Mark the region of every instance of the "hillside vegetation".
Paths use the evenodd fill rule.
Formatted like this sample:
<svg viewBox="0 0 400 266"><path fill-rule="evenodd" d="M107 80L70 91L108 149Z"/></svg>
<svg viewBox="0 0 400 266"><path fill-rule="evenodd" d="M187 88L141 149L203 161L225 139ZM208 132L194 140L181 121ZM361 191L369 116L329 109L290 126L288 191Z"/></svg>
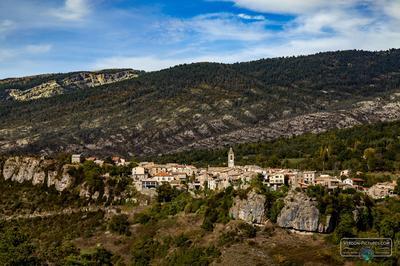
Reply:
<svg viewBox="0 0 400 266"><path fill-rule="evenodd" d="M47 75L19 80L1 80L0 95L0 153L51 153L63 151L107 155L113 154L134 155L168 153L196 148L208 148L238 143L272 139L283 136L288 137L309 132L321 132L331 128L350 127L354 125L400 119L400 49L380 52L348 51L321 53L309 56L268 59L245 63L230 64L202 63L183 65L160 71L147 73L141 72L138 77L88 89L65 90L61 93L49 94L44 98L27 101L17 101L4 96L7 91L18 88L24 91L49 80L68 78L68 74Z"/></svg>
<svg viewBox="0 0 400 266"><path fill-rule="evenodd" d="M333 170L350 169L356 171L383 171L392 172L400 170L400 122L391 122L372 125L357 126L349 129L339 129L317 134L306 134L290 138L282 138L272 141L266 141L233 145L235 156L235 161L237 165L256 164L265 167L289 167L312 170ZM162 163L173 162L188 164L192 163L199 166L216 165L226 165L227 148L220 149L196 150L161 156L147 157L146 160L155 160Z"/></svg>

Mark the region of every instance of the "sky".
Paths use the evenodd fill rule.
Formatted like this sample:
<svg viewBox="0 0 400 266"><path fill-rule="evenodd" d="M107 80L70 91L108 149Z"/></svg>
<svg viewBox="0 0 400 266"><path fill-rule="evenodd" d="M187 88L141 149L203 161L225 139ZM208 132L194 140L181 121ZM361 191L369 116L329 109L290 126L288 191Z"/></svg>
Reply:
<svg viewBox="0 0 400 266"><path fill-rule="evenodd" d="M229 63L255 60L263 58L311 54L318 52L353 49L372 50L384 50L392 48L400 48L400 0L141 0L0 0L0 78L84 70L96 70L108 68L129 68L151 71L167 68L178 64L207 61Z"/></svg>

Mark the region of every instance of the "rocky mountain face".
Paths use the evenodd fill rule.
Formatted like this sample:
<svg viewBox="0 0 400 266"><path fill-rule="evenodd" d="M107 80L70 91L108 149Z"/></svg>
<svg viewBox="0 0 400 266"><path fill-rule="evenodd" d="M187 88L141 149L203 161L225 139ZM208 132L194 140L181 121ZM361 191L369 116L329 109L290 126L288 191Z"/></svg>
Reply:
<svg viewBox="0 0 400 266"><path fill-rule="evenodd" d="M160 71L147 73L114 70L107 74L67 74L47 75L26 78L23 82L8 80L0 82L0 154L16 153L51 154L59 152L83 152L87 154L105 156L116 154L127 156L156 155L200 148L209 149L237 143L253 142L297 135L309 132L322 132L329 129L350 127L361 124L398 120L400 116L400 49L381 52L348 51L316 54L311 56L269 59L231 65L206 63L183 65ZM49 82L54 89L46 90L45 82ZM94 88L82 90L81 86Z"/></svg>
<svg viewBox="0 0 400 266"><path fill-rule="evenodd" d="M44 98L48 98L78 89L92 88L103 85L130 79L137 78L139 71L121 69L123 70L114 70L107 72L106 70L97 72L79 72L66 74L44 75L25 78L13 79L9 79L1 81L0 82L1 87L4 87L3 98L16 101L30 101ZM40 83L37 85L33 85L36 83Z"/></svg>

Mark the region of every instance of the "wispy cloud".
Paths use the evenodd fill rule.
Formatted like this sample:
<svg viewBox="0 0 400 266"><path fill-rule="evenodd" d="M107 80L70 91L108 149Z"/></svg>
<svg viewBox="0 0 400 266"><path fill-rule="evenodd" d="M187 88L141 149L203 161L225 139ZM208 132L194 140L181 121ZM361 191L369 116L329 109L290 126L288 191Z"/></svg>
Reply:
<svg viewBox="0 0 400 266"><path fill-rule="evenodd" d="M89 12L90 11L89 6L87 0L65 0L65 4L62 8L54 9L52 12L54 16L59 18L63 20L67 20L71 21L76 20L80 20L84 18Z"/></svg>
<svg viewBox="0 0 400 266"><path fill-rule="evenodd" d="M11 20L5 19L7 20L4 20L0 21L0 38L4 35L9 32L15 28L15 23Z"/></svg>
<svg viewBox="0 0 400 266"><path fill-rule="evenodd" d="M47 53L52 49L52 45L50 44L31 44L16 48L9 48L1 49L0 52L0 63L7 60L11 60L14 58L26 57L43 54Z"/></svg>
<svg viewBox="0 0 400 266"><path fill-rule="evenodd" d="M220 0L227 2L233 2L236 6L248 9L259 12L268 13L300 14L308 13L317 11L322 9L334 7L347 7L358 1L356 0L302 0L304 1L298 0ZM358 0L360 1L369 1L367 0Z"/></svg>
<svg viewBox="0 0 400 266"><path fill-rule="evenodd" d="M242 13L238 14L237 16L240 18L247 20L264 20L266 19L265 16L261 15L256 15L254 16Z"/></svg>

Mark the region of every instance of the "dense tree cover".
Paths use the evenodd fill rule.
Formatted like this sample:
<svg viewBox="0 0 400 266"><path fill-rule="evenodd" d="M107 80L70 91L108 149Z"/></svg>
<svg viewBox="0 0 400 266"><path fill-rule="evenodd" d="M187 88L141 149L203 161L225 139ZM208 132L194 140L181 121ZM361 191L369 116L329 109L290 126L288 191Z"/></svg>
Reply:
<svg viewBox="0 0 400 266"><path fill-rule="evenodd" d="M0 178L0 214L8 215L13 214L17 214L39 212L57 210L63 209L68 207L75 208L86 206L87 202L79 197L79 194L75 191L66 191L61 193L56 191L54 187L49 188L46 186L35 186L26 183L20 184L16 182L6 181L2 178Z"/></svg>
<svg viewBox="0 0 400 266"><path fill-rule="evenodd" d="M374 201L364 194L350 189L342 191L336 190L330 193L324 188L320 186L314 186L308 188L306 192L309 196L317 199L318 203L318 207L322 221L325 222L326 217L330 216L330 225L333 232L328 238L335 243L339 243L343 237L382 237L391 238L396 246L400 238L400 201L396 198L389 198L378 201ZM394 248L394 256L388 259L387 262L396 261L399 255Z"/></svg>
<svg viewBox="0 0 400 266"><path fill-rule="evenodd" d="M29 131L15 130L13 134L1 136L8 140L20 139L34 135L38 137L34 142L15 152L36 153L43 151L55 152L64 150L74 144L80 147L90 144L96 146L97 152L109 155L114 153L125 154L132 153L140 155L144 152L154 154L167 152L172 148L191 143L193 138L182 133L192 130L197 139L210 137L237 129L249 127L260 121L273 121L288 117L283 113L289 110L289 117L322 110L329 111L347 108L356 102L378 96L384 97L399 88L400 78L398 71L400 67L399 50L392 50L384 52L347 51L330 53L322 53L311 56L280 58L230 65L206 63L183 65L160 71L141 74L139 78L107 85L88 90L80 90L60 96L28 102L3 101L0 107L0 121L4 128L11 129L29 127ZM234 121L223 121L225 125L215 124L216 120L220 120L226 115L234 117ZM180 138L166 142L165 139L175 134L181 134Z"/></svg>
<svg viewBox="0 0 400 266"><path fill-rule="evenodd" d="M162 202L170 202L175 198L181 194L181 191L171 186L169 183L165 182L157 188L157 201L161 203Z"/></svg>
<svg viewBox="0 0 400 266"><path fill-rule="evenodd" d="M131 235L130 228L130 223L128 219L128 216L124 214L120 214L122 215L116 215L112 217L109 223L109 229L114 232L119 233L117 234Z"/></svg>
<svg viewBox="0 0 400 266"><path fill-rule="evenodd" d="M204 218L202 226L205 230L212 231L215 223L227 223L231 218L229 214L229 210L233 203L233 199L235 195L235 191L232 187L228 187L228 188L221 192L211 194L206 202L206 207L204 215Z"/></svg>
<svg viewBox="0 0 400 266"><path fill-rule="evenodd" d="M36 255L36 247L31 241L28 236L21 232L16 227L8 229L4 228L4 225L0 221L0 265L40 265L40 259Z"/></svg>
<svg viewBox="0 0 400 266"><path fill-rule="evenodd" d="M283 166L314 170L327 170L350 169L356 171L396 171L400 169L400 122L393 122L389 123L381 123L373 125L364 125L348 129L332 130L325 133L317 134L307 134L286 139L282 138L272 141L268 141L234 145L235 161L238 165L251 164L255 164L263 166L279 167ZM216 165L222 165L226 163L227 157L227 149L216 149L212 150L199 150L187 151L180 153L148 158L145 159L153 159L159 162L168 162L191 163L199 166Z"/></svg>
<svg viewBox="0 0 400 266"><path fill-rule="evenodd" d="M0 221L0 264L3 265L66 265L72 255L74 257L79 255L79 250L71 243L71 239L83 236L87 237L93 234L102 224L104 213L100 212L84 214L78 213L52 216L51 219L47 218L22 219L5 221ZM78 264L79 265L89 265L87 264ZM76 264L69 264L70 265L78 265Z"/></svg>

